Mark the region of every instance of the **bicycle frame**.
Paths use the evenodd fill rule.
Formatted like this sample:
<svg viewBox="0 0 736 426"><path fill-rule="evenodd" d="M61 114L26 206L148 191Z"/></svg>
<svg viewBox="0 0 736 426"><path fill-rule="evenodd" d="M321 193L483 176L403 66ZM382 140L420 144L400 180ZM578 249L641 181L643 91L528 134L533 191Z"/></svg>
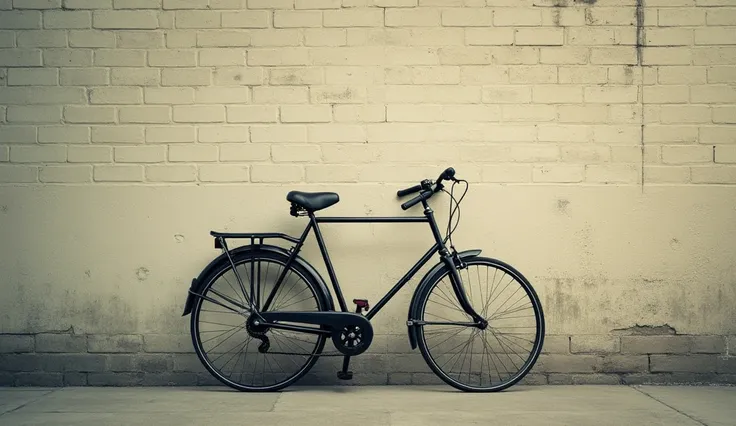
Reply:
<svg viewBox="0 0 736 426"><path fill-rule="evenodd" d="M219 233L211 233L220 239L216 243L216 248L224 248L227 254L224 238L250 238L253 243L255 239L274 238L281 238L296 244L292 250L290 256L270 293L260 309L258 305L258 300L250 300L251 308L256 316L260 311L267 311L293 261L297 256L308 236L309 232L313 229L338 303L342 312L349 312L348 308L319 226L320 223L428 223L435 239L435 243L383 297L368 312L365 316L368 320L374 317L429 260L435 253L440 253L442 259L451 271L453 288L462 308L478 323L485 323L484 319L477 314L470 304L462 287L461 281L452 257L444 243L433 213L426 200L421 200L424 207L424 216L404 217L316 217L313 212L308 212L309 222L299 238L277 233L241 233L237 234ZM251 263L250 285L252 294L256 298L260 291L254 289L255 272ZM242 282L236 271L236 277L244 291ZM292 329L301 329L297 326L286 326Z"/></svg>

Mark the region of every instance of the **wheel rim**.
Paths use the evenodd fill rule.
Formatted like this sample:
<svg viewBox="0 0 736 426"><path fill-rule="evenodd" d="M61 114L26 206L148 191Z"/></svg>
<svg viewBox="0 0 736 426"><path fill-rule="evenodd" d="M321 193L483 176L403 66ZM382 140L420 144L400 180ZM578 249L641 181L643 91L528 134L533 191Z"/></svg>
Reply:
<svg viewBox="0 0 736 426"><path fill-rule="evenodd" d="M240 314L230 311L207 300L198 298L192 315L193 332L197 352L208 371L221 381L235 388L245 390L267 390L283 387L299 377L310 367L314 359L313 353L320 353L325 341L325 337L282 330L253 327L253 321L248 321L250 314L240 307L236 307ZM250 299L250 277L252 263L257 277L259 262L261 267L260 280L260 291L256 290L258 304L262 306L284 267L285 263L268 257L257 259L250 258L234 262L245 288L243 292L233 271L229 264L215 275L205 287L203 295L231 306L226 297L247 307ZM316 291L304 275L292 267L287 273L270 306L269 311L322 311ZM273 352L299 353L304 355L277 354ZM268 350L264 353L259 350L267 346Z"/></svg>
<svg viewBox="0 0 736 426"><path fill-rule="evenodd" d="M420 337L430 365L435 372L453 385L470 390L499 390L512 385L524 377L536 361L540 351L543 337L543 321L541 307L534 292L519 273L496 262L477 260L468 264L467 268L459 271L467 297L480 316L490 322L485 330L474 327L453 325L420 325ZM449 276L445 273L427 293L422 301L421 320L433 322L473 322L460 306L454 294Z"/></svg>

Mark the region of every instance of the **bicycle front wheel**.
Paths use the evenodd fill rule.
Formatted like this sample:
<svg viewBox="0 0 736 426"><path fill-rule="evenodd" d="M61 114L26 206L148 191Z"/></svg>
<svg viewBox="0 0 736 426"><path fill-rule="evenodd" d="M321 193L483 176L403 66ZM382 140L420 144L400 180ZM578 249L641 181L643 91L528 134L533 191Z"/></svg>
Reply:
<svg viewBox="0 0 736 426"><path fill-rule="evenodd" d="M418 347L432 371L448 384L460 390L474 392L492 392L506 389L521 380L533 367L541 351L544 337L544 315L538 296L526 278L510 265L494 259L476 257L465 260L467 267L459 271L467 297L478 314L488 321L488 326L484 329L466 325L474 320L461 308L453 290L449 272L445 272L436 278L419 300Z"/></svg>

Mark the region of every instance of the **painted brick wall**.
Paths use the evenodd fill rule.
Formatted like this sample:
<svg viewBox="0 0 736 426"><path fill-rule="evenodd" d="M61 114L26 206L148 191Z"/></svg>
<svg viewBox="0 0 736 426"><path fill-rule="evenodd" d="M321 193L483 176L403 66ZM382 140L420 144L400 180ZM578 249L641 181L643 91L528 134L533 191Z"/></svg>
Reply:
<svg viewBox="0 0 736 426"><path fill-rule="evenodd" d="M681 208L695 213L700 205L715 205L719 215L695 223L733 228L732 213L718 202L735 194L722 186L736 185L736 2L730 0L251 0L0 0L0 185L9 203L26 200L39 212L44 202L31 194L69 194L92 200L108 188L154 186L177 198L186 190L234 183L247 192L268 186L358 184L363 188L384 188L385 194L454 166L464 179L495 189L500 183L553 196L566 191L602 191L655 186L667 188L666 201L705 197ZM19 265L31 255L25 250L4 262L15 288L0 338L0 385L32 385L212 383L191 352L186 328L141 326L144 321L125 309L114 313L134 325L124 329L87 326L82 311L51 309L78 332L59 331L46 320L31 319L22 311L38 309L22 295L38 284L24 279ZM663 324L687 317L684 334L639 335L639 310L626 311L632 328L623 333L587 332L596 327L595 320L563 317L551 289L546 298L551 324L546 350L529 383L735 382L733 319L691 319L704 308L700 305L651 314ZM370 354L354 361L357 383L423 383L435 380L419 356L406 355L405 335L380 333ZM540 254L524 268L541 283L555 281L547 275L548 253ZM653 216L676 218L680 230L694 223L663 200ZM130 278L99 279L108 299L122 293ZM713 240L697 247L699 260L724 251L724 247ZM714 273L725 287L735 279L726 259ZM171 311L177 315L187 278L165 295L179 298ZM609 214L619 229L648 229ZM573 253L606 263L604 252L591 254L586 246ZM693 248L675 238L661 242L666 249ZM313 371L333 382L337 364ZM652 258L648 271L659 278L661 264ZM672 289L656 287L649 296L666 295ZM81 207L101 216L102 206ZM136 231L116 228L113 238ZM704 280L693 288L712 291ZM221 222L211 221L209 227L222 229ZM62 277L72 287L72 272ZM13 234L15 245L26 237Z"/></svg>

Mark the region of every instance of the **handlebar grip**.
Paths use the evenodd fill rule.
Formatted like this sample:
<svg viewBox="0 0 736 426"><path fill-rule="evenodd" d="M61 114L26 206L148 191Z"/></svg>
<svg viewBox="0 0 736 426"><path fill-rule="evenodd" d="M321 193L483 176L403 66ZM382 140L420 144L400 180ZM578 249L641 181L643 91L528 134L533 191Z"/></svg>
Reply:
<svg viewBox="0 0 736 426"><path fill-rule="evenodd" d="M406 210L423 200L425 200L431 196L432 195L432 191L428 190L426 191L422 191L419 195L412 199L402 204L401 207L404 210Z"/></svg>
<svg viewBox="0 0 736 426"><path fill-rule="evenodd" d="M405 189L399 190L397 193L397 197L401 197L417 192L421 190L421 185L415 185L415 186Z"/></svg>

